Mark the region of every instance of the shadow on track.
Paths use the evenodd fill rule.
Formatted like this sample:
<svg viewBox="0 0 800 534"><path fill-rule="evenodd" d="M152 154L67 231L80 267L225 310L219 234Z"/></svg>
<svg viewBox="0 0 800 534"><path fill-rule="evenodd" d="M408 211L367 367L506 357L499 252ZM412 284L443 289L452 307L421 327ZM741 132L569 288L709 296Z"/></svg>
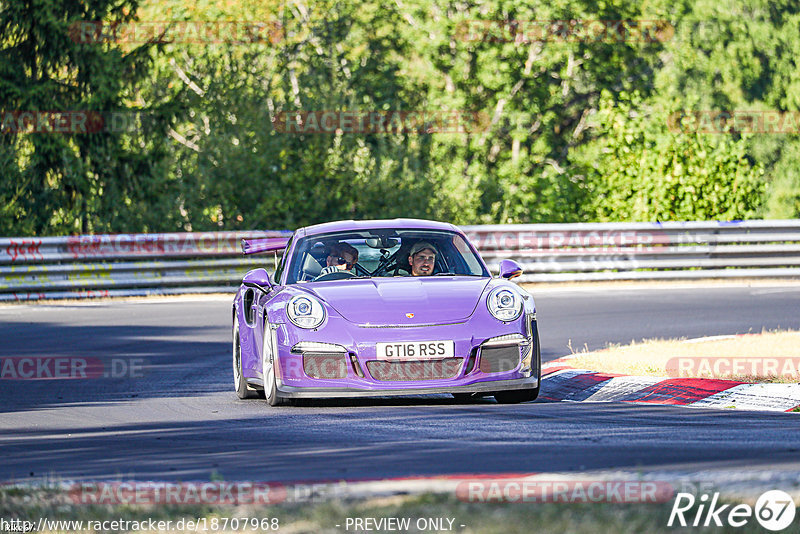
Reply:
<svg viewBox="0 0 800 534"><path fill-rule="evenodd" d="M229 345L224 336L203 326L82 326L48 322L39 322L34 325L1 324L0 335L6 341L0 355L2 376L0 394L0 412L12 412L33 409L121 402L126 400L159 397L173 397L220 392L231 389ZM56 362L62 362L62 371L72 378L49 378L56 374ZM30 359L32 363L21 363L24 358ZM34 373L30 379L20 375ZM76 364L74 373L70 368Z"/></svg>

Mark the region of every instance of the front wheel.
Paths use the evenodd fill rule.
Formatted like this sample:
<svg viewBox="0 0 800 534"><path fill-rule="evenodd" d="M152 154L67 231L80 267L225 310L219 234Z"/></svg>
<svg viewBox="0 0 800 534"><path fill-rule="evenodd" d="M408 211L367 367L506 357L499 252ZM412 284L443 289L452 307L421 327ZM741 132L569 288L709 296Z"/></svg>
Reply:
<svg viewBox="0 0 800 534"><path fill-rule="evenodd" d="M234 317L232 351L234 384L237 395L240 399L247 399L257 397L257 392L251 389L247 384L247 382L243 375L242 369L240 336L239 329L238 317Z"/></svg>
<svg viewBox="0 0 800 534"><path fill-rule="evenodd" d="M262 366L262 376L264 387L264 394L267 401L270 406L279 406L283 404L290 404L289 400L278 396L276 376L275 375L275 359L278 356L273 354L271 339L271 332L269 324L265 324L265 329L263 343Z"/></svg>

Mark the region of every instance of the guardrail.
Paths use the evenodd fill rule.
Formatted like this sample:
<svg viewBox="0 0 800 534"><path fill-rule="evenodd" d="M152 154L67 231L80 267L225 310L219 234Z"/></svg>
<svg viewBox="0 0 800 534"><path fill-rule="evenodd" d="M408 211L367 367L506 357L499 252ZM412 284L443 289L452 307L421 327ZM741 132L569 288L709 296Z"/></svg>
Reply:
<svg viewBox="0 0 800 534"><path fill-rule="evenodd" d="M239 282L246 271L269 261L268 257L242 257L241 238L286 237L292 234L288 231L251 231L244 232L169 233L165 234L132 234L0 239L0 299L13 301L67 298L81 298L191 293L228 292Z"/></svg>
<svg viewBox="0 0 800 534"><path fill-rule="evenodd" d="M522 282L602 281L619 280L672 280L709 278L800 277L800 220L774 220L770 221L630 223L604 223L477 226L463 228L489 265L496 264L503 258L515 259L523 268Z"/></svg>
<svg viewBox="0 0 800 534"><path fill-rule="evenodd" d="M501 259L510 258L520 263L525 273L519 280L525 282L692 279L705 278L800 277L800 220L779 221L557 224L470 226L462 227L489 265L495 270ZM287 231L254 231L156 234L136 234L0 239L0 300L27 300L215 292L231 292L248 269L272 262L268 257L243 257L240 246L240 238L285 237L292 233Z"/></svg>

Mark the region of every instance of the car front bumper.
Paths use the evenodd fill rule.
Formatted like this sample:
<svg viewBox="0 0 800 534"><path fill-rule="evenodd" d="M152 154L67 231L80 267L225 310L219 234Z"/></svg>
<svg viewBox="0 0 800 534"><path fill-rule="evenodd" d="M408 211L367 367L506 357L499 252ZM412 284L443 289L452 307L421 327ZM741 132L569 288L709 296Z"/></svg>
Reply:
<svg viewBox="0 0 800 534"><path fill-rule="evenodd" d="M483 381L460 386L431 386L423 387L407 386L402 388L386 389L367 389L347 387L335 388L300 387L287 386L279 382L277 386L280 397L298 398L365 397L409 395L455 393L484 393L489 395L497 391L504 391L537 388L539 384L539 376L520 379Z"/></svg>
<svg viewBox="0 0 800 534"><path fill-rule="evenodd" d="M539 387L540 375L539 349L533 345L537 340L535 314L523 314L519 319L509 323L487 323L484 319L457 324L407 328L364 328L344 322L324 332L301 331L284 324L270 325L271 338L277 359L275 367L277 392L280 397L298 398L363 397L450 393L484 393L488 395L498 391L534 389ZM454 341L456 358L442 360L402 360L393 365L377 358L375 347L378 342L428 341L437 339ZM328 373L309 368L310 352L324 363L339 362L328 366ZM516 362L490 360L490 355L500 351L507 356L514 351L518 350Z"/></svg>

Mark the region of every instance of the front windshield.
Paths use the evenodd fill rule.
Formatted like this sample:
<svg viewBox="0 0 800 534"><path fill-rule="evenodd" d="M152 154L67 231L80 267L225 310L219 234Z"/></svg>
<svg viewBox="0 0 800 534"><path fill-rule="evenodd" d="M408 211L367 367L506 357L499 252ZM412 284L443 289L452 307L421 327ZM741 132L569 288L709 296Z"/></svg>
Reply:
<svg viewBox="0 0 800 534"><path fill-rule="evenodd" d="M289 264L287 284L330 281L355 278L409 276L490 276L484 264L462 236L454 232L425 230L401 230L377 229L323 234L306 237L298 241ZM412 265L413 260L428 264L422 267Z"/></svg>

